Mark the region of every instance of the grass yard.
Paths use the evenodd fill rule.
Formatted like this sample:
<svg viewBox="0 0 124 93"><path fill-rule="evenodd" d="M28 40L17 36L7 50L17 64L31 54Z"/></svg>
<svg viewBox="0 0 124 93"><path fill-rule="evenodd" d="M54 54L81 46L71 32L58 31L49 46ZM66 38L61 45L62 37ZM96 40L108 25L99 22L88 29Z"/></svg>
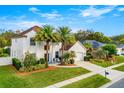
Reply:
<svg viewBox="0 0 124 93"><path fill-rule="evenodd" d="M114 70L123 71L124 73L124 65L123 65L113 68Z"/></svg>
<svg viewBox="0 0 124 93"><path fill-rule="evenodd" d="M73 83L62 87L63 88L97 88L109 82L110 80L98 74L97 74L95 75L94 75L90 77L83 79Z"/></svg>
<svg viewBox="0 0 124 93"><path fill-rule="evenodd" d="M96 61L92 62L91 63L98 65L98 66L107 67L117 64L124 62L124 56L116 56L117 62L112 63L108 61L100 62L94 62Z"/></svg>
<svg viewBox="0 0 124 93"><path fill-rule="evenodd" d="M90 71L87 70L79 67L77 68L58 68L54 70L42 72L33 73L29 75L25 76L20 76L16 74L17 72L13 66L4 66L0 67L0 87L3 88L28 88L26 87L31 88L36 88L45 87L58 82L68 79L90 72Z"/></svg>

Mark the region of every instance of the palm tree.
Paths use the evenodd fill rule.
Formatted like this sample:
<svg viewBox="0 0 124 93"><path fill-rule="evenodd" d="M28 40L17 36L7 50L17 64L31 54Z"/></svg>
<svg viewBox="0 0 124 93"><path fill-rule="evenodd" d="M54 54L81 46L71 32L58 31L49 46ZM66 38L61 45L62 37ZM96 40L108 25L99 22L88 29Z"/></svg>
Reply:
<svg viewBox="0 0 124 93"><path fill-rule="evenodd" d="M60 37L60 42L62 42L61 51L61 57L62 55L63 57L65 46L69 41L70 43L72 39L71 35L72 37L71 33L71 29L69 27L65 26L61 27L60 26L57 30L58 33ZM63 60L62 56L61 58L61 64L64 64Z"/></svg>
<svg viewBox="0 0 124 93"><path fill-rule="evenodd" d="M49 46L49 43L52 42L56 42L57 38L55 35L56 34L52 31L54 31L54 27L49 25L44 25L42 29L39 31L37 33L35 37L35 40L40 41L45 41L46 43L46 69L48 66L48 52L49 48L48 50Z"/></svg>

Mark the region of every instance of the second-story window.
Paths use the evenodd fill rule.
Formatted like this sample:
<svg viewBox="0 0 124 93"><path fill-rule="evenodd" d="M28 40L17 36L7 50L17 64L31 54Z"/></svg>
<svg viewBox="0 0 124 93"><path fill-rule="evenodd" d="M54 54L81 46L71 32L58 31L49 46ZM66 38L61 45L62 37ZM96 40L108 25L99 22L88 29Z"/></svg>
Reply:
<svg viewBox="0 0 124 93"><path fill-rule="evenodd" d="M36 43L34 39L32 38L30 38L30 45L34 46L35 44L36 46Z"/></svg>

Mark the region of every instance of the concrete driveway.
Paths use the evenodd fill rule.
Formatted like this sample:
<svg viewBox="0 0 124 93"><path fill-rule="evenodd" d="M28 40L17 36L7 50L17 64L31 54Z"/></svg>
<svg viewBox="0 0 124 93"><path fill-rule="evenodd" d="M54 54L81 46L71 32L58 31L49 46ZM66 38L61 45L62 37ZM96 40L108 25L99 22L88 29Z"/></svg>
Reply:
<svg viewBox="0 0 124 93"><path fill-rule="evenodd" d="M124 64L124 63L119 64L105 68L104 68L100 66L98 66L89 62L76 62L77 65L89 70L95 73L100 74L104 76L105 76L105 70L110 74L106 76L108 77L106 78L108 78L112 81L113 81L119 78L120 77L124 76L124 72L119 71L111 69L114 67L116 67Z"/></svg>

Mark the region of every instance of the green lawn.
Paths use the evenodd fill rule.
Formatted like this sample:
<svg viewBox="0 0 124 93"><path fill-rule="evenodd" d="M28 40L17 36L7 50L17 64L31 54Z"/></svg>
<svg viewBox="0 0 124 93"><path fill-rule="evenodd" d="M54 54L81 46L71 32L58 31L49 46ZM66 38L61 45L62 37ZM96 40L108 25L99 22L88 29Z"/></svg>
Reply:
<svg viewBox="0 0 124 93"><path fill-rule="evenodd" d="M108 61L100 62L90 62L92 63L103 67L107 67L117 64L124 62L124 56L116 56L117 62L112 63Z"/></svg>
<svg viewBox="0 0 124 93"><path fill-rule="evenodd" d="M87 70L79 67L77 68L58 68L54 70L44 72L40 72L34 73L30 75L24 76L19 76L15 73L17 72L14 67L10 66L3 66L1 67L0 68L0 87L3 88L27 88L25 87L34 88L45 87L52 84L68 79L90 72L90 71Z"/></svg>
<svg viewBox="0 0 124 93"><path fill-rule="evenodd" d="M105 84L110 81L110 80L98 74L94 75L90 77L83 79L73 83L62 87L63 88L97 88Z"/></svg>
<svg viewBox="0 0 124 93"><path fill-rule="evenodd" d="M123 71L124 73L124 65L119 66L114 68L112 68L116 70Z"/></svg>

